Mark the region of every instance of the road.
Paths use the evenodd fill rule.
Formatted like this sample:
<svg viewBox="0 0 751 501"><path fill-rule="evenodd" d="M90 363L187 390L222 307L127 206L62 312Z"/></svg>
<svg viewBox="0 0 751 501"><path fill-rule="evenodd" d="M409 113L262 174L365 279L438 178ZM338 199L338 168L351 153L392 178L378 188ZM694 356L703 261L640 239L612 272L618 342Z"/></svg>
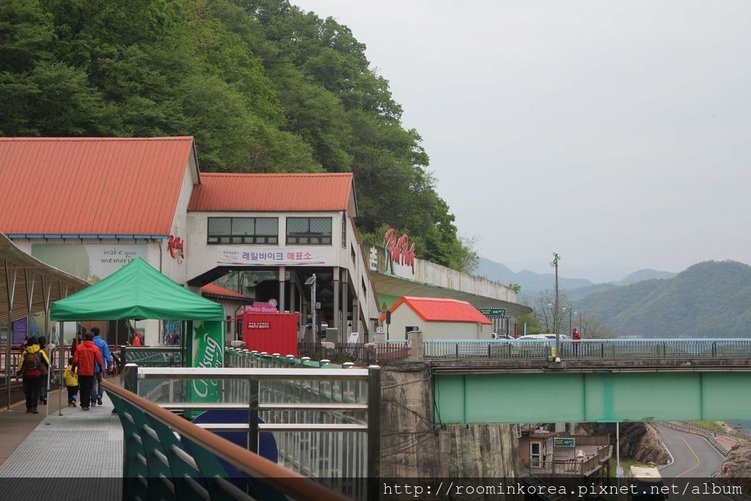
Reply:
<svg viewBox="0 0 751 501"><path fill-rule="evenodd" d="M710 495L705 489L712 489L711 477L720 470L724 457L717 452L703 437L689 433L682 432L660 425L656 424L665 445L674 459L673 463L660 469L665 485L674 488L679 488L680 495L669 495L670 500L682 499L687 500L717 500L728 501L727 497L720 495ZM682 491L686 481L690 482L687 490Z"/></svg>

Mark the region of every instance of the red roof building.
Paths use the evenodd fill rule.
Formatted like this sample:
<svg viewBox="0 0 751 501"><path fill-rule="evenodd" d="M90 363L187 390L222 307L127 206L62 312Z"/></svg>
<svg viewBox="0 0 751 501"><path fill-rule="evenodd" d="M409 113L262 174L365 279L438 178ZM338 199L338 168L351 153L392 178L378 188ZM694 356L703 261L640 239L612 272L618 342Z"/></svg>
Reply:
<svg viewBox="0 0 751 501"><path fill-rule="evenodd" d="M170 235L188 165L192 163L193 182L199 182L192 137L168 137L164 138L0 138L0 231L14 238L47 238L158 237L165 238Z"/></svg>
<svg viewBox="0 0 751 501"><path fill-rule="evenodd" d="M492 322L468 302L453 299L404 296L390 308L391 316L391 323L388 327L388 339L406 339L406 333L412 330L418 330L422 331L424 339L490 339ZM387 315L381 315L381 322L385 321Z"/></svg>
<svg viewBox="0 0 751 501"><path fill-rule="evenodd" d="M188 211L217 212L242 212L246 211L263 212L313 212L350 211L352 217L356 216L356 204L353 183L353 175L349 173L276 174L252 173L231 174L227 173L202 173L201 184L194 188Z"/></svg>

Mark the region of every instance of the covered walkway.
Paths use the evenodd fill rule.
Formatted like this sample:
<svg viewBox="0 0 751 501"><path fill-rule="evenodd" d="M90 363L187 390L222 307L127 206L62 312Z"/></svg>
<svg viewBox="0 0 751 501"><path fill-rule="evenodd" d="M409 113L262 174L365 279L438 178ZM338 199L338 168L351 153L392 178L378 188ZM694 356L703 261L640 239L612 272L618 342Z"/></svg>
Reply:
<svg viewBox="0 0 751 501"><path fill-rule="evenodd" d="M13 343L12 322L34 313L43 312L48 313L51 303L90 285L87 281L50 266L19 249L6 235L0 233L0 325L6 329L4 346L0 358L0 384L3 406L7 409L11 402L12 384L7 384L15 374L12 361L12 347ZM43 329L49 332L49 324Z"/></svg>

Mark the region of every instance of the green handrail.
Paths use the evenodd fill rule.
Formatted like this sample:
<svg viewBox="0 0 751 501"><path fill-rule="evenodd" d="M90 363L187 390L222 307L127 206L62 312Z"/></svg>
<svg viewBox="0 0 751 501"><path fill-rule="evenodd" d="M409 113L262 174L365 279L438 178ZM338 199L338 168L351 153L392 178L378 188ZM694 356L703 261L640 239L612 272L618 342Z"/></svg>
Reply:
<svg viewBox="0 0 751 501"><path fill-rule="evenodd" d="M125 444L123 495L125 501L140 499L204 499L215 500L243 499L286 500L288 495L297 500L348 500L341 494L265 459L185 420L149 401L104 379L102 385L113 403L124 430ZM243 474L243 479L231 479L219 462L217 456L231 464Z"/></svg>

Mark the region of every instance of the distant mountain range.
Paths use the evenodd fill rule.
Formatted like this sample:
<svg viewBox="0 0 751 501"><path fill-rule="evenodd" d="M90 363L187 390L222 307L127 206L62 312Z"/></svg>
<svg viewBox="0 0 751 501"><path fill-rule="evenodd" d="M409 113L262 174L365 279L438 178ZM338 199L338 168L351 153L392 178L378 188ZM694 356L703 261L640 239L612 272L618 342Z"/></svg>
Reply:
<svg viewBox="0 0 751 501"><path fill-rule="evenodd" d="M664 337L751 337L751 266L733 261L707 261L692 266L677 274L652 270L641 270L616 283L593 284L587 280L559 278L559 286L578 311L605 324L619 336ZM528 272L514 273L504 266L481 258L478 274L505 284L518 282L522 287L520 302L534 306L532 299L536 293L554 289L554 274L541 275Z"/></svg>
<svg viewBox="0 0 751 501"><path fill-rule="evenodd" d="M709 261L693 265L672 278L646 280L600 292L596 292L574 302L576 308L605 323L620 336L667 337L751 337L751 266L733 261Z"/></svg>
<svg viewBox="0 0 751 501"><path fill-rule="evenodd" d="M504 265L481 257L474 273L479 276L507 285L512 283L519 284L523 295L530 298L540 292L547 290L553 290L555 286L555 277L553 273L540 274L526 270L519 272L514 272ZM593 292L610 289L617 286L626 285L645 280L671 278L676 274L668 272L645 269L630 274L620 281L602 284L596 284L586 279L559 277L559 289L564 290L570 298L583 297Z"/></svg>

